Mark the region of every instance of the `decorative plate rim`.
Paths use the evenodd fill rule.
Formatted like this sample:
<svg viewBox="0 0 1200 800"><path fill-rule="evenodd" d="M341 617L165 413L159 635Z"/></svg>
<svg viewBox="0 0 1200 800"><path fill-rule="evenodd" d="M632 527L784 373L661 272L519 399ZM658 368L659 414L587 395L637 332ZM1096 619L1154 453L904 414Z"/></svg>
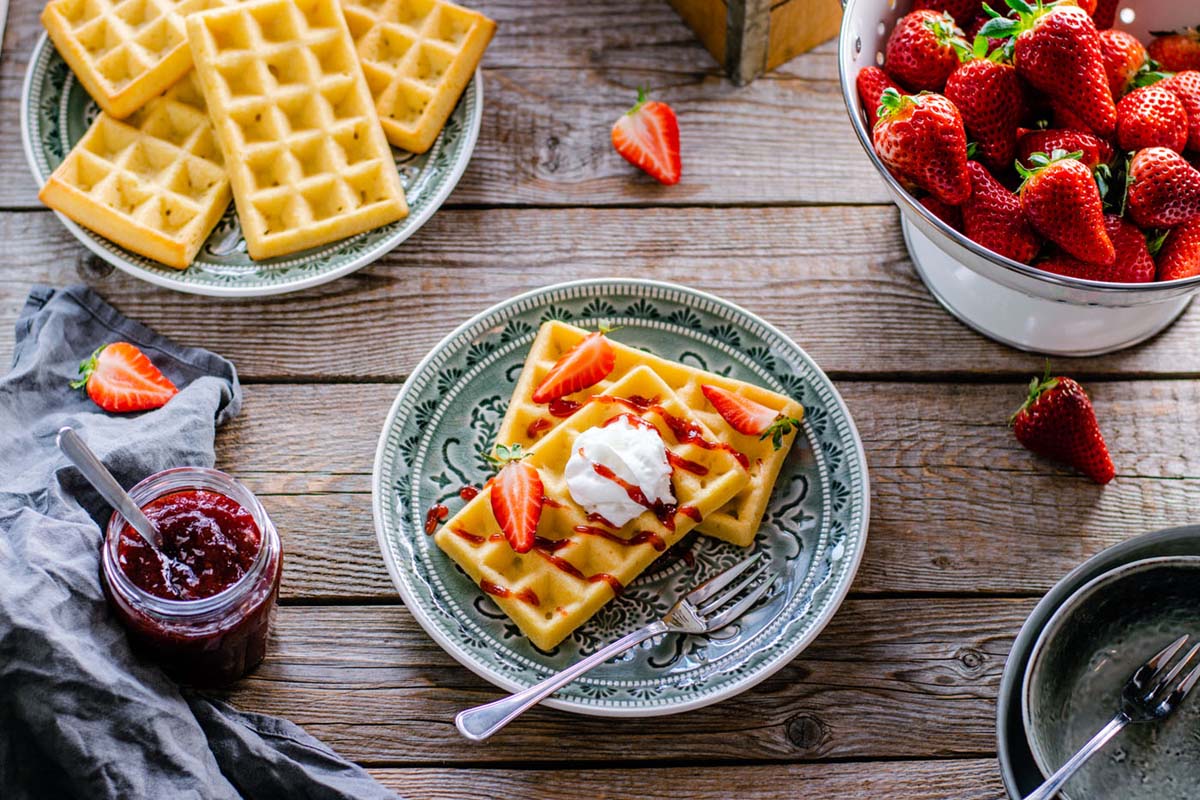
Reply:
<svg viewBox="0 0 1200 800"><path fill-rule="evenodd" d="M456 187L471 159L481 129L484 98L481 66L477 68L464 93L474 94L474 104L465 126L461 154L452 164L443 183L420 212L410 218L403 227L371 249L330 270L275 284L247 287L186 283L181 281L176 273L150 270L125 261L106 249L96 238L120 247L97 234L92 234L58 211L53 212L68 230L85 248L117 269L149 283L185 293L214 297L261 297L285 294L317 286L337 279L360 269L385 256L418 231L443 204ZM23 82L20 100L20 120L22 144L27 163L39 189L45 184L31 140L30 113L34 78L44 50L50 44L48 34L43 31L30 55Z"/></svg>
<svg viewBox="0 0 1200 800"><path fill-rule="evenodd" d="M669 715L704 707L736 695L755 686L789 663L815 640L839 610L853 583L865 552L870 518L870 477L862 440L847 406L831 380L807 353L778 328L738 305L710 293L674 283L649 279L607 277L556 283L526 291L495 304L470 317L442 338L417 364L402 384L385 418L375 456L372 474L372 509L377 541L391 580L412 615L430 637L459 663L489 682L507 691L519 691L528 685L494 671L478 661L455 640L447 635L430 619L418 598L411 595L389 548L383 512L383 468L389 451L388 440L401 408L416 379L442 351L480 322L507 309L542 295L549 295L578 288L592 288L604 286L635 287L681 292L723 307L758 325L806 360L818 378L826 383L831 397L842 416L860 466L861 492L861 517L858 545L850 557L841 584L830 588L831 597L809 628L754 673L723 688L687 699L668 703L612 706L594 705L576 700L548 698L541 705L589 716L635 718ZM820 589L818 583L808 591Z"/></svg>

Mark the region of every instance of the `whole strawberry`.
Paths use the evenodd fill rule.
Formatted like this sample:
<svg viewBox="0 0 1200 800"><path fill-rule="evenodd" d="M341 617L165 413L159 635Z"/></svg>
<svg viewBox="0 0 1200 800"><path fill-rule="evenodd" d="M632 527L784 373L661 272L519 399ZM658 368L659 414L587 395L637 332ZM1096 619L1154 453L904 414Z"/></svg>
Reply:
<svg viewBox="0 0 1200 800"><path fill-rule="evenodd" d="M926 195L918 201L935 216L956 231L963 232L963 223L961 207L947 204L930 195Z"/></svg>
<svg viewBox="0 0 1200 800"><path fill-rule="evenodd" d="M1079 159L1082 154L1056 151L1050 155L1036 153L1029 158L1033 166L1028 168L1018 165L1018 172L1024 179L1019 191L1022 208L1033 229L1071 255L1086 262L1101 265L1112 265L1117 255L1106 231L1102 200L1091 171Z"/></svg>
<svg viewBox="0 0 1200 800"><path fill-rule="evenodd" d="M951 16L931 10L917 10L906 15L896 23L886 45L884 67L888 74L902 85L914 91L941 92L948 77L958 65L959 61L952 44L953 39L963 36Z"/></svg>
<svg viewBox="0 0 1200 800"><path fill-rule="evenodd" d="M1021 83L1014 67L999 60L1002 50L993 51L992 57L986 56L987 40L979 36L973 49L965 54L968 59L948 77L944 94L958 108L966 129L977 143L979 157L994 170L1001 171L1011 167L1015 154L1016 132L1026 111Z"/></svg>
<svg viewBox="0 0 1200 800"><path fill-rule="evenodd" d="M1115 23L1117 7L1121 0L1097 0L1096 7L1092 15L1096 27L1101 31L1112 28Z"/></svg>
<svg viewBox="0 0 1200 800"><path fill-rule="evenodd" d="M1082 153L1080 160L1091 170L1111 162L1115 154L1111 144L1091 134L1077 130L1059 129L1031 130L1018 130L1018 137L1016 145L1016 159L1027 168L1034 166L1029 158L1035 153L1052 153L1057 150Z"/></svg>
<svg viewBox="0 0 1200 800"><path fill-rule="evenodd" d="M1150 43L1148 49L1150 57L1157 61L1162 69L1175 72L1187 70L1200 70L1200 27L1195 28L1185 28L1175 32L1153 32L1156 37Z"/></svg>
<svg viewBox="0 0 1200 800"><path fill-rule="evenodd" d="M1123 150L1137 150L1150 147L1164 147L1181 153L1188 141L1188 116L1180 99L1172 92L1159 84L1136 89L1121 99L1117 107L1117 125L1116 130L1118 146Z"/></svg>
<svg viewBox="0 0 1200 800"><path fill-rule="evenodd" d="M1115 471L1102 434L1099 428L1091 401L1078 382L1066 377L1049 377L1048 368L1045 376L1031 380L1026 401L1010 419L1017 440L1029 450L1040 456L1072 466L1098 484L1106 484L1114 478Z"/></svg>
<svg viewBox="0 0 1200 800"><path fill-rule="evenodd" d="M949 100L939 94L901 95L893 88L883 92L879 113L880 119L873 131L874 146L878 155L889 168L949 205L960 205L970 195L971 183L967 168L966 135L959 112Z"/></svg>
<svg viewBox="0 0 1200 800"><path fill-rule="evenodd" d="M972 194L961 207L964 233L971 240L1001 255L1019 262L1029 264L1040 250L1040 241L1030 226L1021 207L1021 200L994 178L983 165L975 161L969 161L968 166L972 179Z"/></svg>
<svg viewBox="0 0 1200 800"><path fill-rule="evenodd" d="M1181 102L1186 112L1189 122L1186 148L1200 152L1200 71L1194 70L1185 70L1156 84L1172 92Z"/></svg>
<svg viewBox="0 0 1200 800"><path fill-rule="evenodd" d="M1061 4L1046 5L1040 0L1033 6L1022 0L1006 0L1017 15L1017 19L996 17L982 28L979 35L991 37L1014 37L1014 63L1019 74L1032 86L1048 95L1054 104L1082 120L1092 132L1108 138L1115 128L1116 111L1105 70L1099 35L1092 18L1080 7Z"/></svg>
<svg viewBox="0 0 1200 800"><path fill-rule="evenodd" d="M1145 283L1155 280L1156 264L1147 246L1145 235L1141 230L1121 217L1109 214L1105 216L1105 228L1117 254L1114 262L1108 266L1101 266L1081 261L1063 253L1056 253L1035 265L1051 273L1090 280L1120 283Z"/></svg>
<svg viewBox="0 0 1200 800"><path fill-rule="evenodd" d="M1127 93L1136 75L1147 63L1149 56L1146 49L1138 39L1125 31L1108 29L1099 31L1099 39L1107 78L1113 99L1118 100Z"/></svg>
<svg viewBox="0 0 1200 800"><path fill-rule="evenodd" d="M856 78L856 87L864 110L868 118L869 128L873 129L878 120L878 111L883 92L889 88L895 89L898 93L904 94L904 90L890 78L883 69L875 66L867 66L860 70Z"/></svg>
<svg viewBox="0 0 1200 800"><path fill-rule="evenodd" d="M1167 148L1156 147L1139 150L1131 160L1128 171L1128 192L1126 209L1133 221L1142 228L1171 228L1200 216L1200 172L1177 153Z"/></svg>
<svg viewBox="0 0 1200 800"><path fill-rule="evenodd" d="M1157 280L1164 281L1194 277L1200 274L1200 217L1173 228L1163 243L1157 257L1158 265Z"/></svg>

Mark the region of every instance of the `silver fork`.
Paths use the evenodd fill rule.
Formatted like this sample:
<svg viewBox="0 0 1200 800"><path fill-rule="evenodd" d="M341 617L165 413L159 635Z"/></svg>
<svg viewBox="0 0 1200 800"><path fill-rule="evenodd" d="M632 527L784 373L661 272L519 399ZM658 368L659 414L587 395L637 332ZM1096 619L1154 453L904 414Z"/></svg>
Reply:
<svg viewBox="0 0 1200 800"><path fill-rule="evenodd" d="M1189 637L1184 635L1152 657L1135 671L1123 689L1121 707L1116 716L1040 787L1024 800L1048 800L1056 795L1070 778L1098 751L1129 724L1162 720L1175 711L1200 680L1200 664L1176 684L1177 678L1200 651L1200 643L1193 646L1180 661L1168 670L1168 665L1185 645Z"/></svg>
<svg viewBox="0 0 1200 800"><path fill-rule="evenodd" d="M761 600L774 583L773 579L765 580L742 597L737 598L767 572L768 562L764 561L758 568L745 575L761 558L761 553L756 553L689 591L660 619L621 638L568 668L526 689L496 701L459 712L455 719L456 725L462 736L475 741L485 740L554 692L595 667L646 640L666 633L709 634L731 623ZM738 577L742 579L726 590Z"/></svg>

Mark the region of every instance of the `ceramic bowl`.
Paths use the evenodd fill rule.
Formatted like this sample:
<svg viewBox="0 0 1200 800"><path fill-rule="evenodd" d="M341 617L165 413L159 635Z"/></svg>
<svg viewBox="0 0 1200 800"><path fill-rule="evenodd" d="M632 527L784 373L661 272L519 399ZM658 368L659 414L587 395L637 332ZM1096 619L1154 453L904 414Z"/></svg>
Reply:
<svg viewBox="0 0 1200 800"><path fill-rule="evenodd" d="M1200 634L1200 556L1171 556L1141 560L1117 567L1088 582L1062 604L1047 623L1032 651L1022 690L1023 722L1032 754L1042 773L1048 776L1109 720L1120 706L1120 693L1130 675L1151 655L1183 634ZM1061 795L1068 800L1120 797L1126 800L1180 800L1195 798L1200 787L1200 740L1194 733L1200 725L1200 706L1192 701L1165 721L1131 726L1083 768L1067 785Z"/></svg>

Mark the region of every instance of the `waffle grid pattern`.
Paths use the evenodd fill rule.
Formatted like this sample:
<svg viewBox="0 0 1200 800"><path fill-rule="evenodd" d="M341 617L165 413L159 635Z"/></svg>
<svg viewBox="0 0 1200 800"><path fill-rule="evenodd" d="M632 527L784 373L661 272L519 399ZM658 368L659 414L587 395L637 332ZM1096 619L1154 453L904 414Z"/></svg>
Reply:
<svg viewBox="0 0 1200 800"><path fill-rule="evenodd" d="M393 145L416 153L427 151L443 127L479 63L495 29L495 23L483 15L443 0L342 0L343 10L386 136Z"/></svg>
<svg viewBox="0 0 1200 800"><path fill-rule="evenodd" d="M617 357L615 369L605 380L568 398L578 401L611 391L611 387L634 369L645 366L661 377L698 419L722 441L731 445L750 460L750 479L743 489L722 509L705 517L698 530L741 547L752 543L766 509L774 485L795 437L795 432L785 437L783 447L776 451L771 441L743 435L732 429L708 403L700 388L702 384L711 384L740 394L797 419L803 419L803 406L789 398L755 385L700 370L612 341ZM530 446L540 438L551 435L555 427L538 432L535 421L544 420L554 427L563 422L547 413L546 405L535 404L532 399L534 390L559 357L585 337L588 332L559 321L549 321L542 325L533 343L497 436L498 444Z"/></svg>
<svg viewBox="0 0 1200 800"><path fill-rule="evenodd" d="M103 112L46 182L39 195L43 203L128 249L177 269L187 268L228 205L231 191L222 160L194 73L189 73L183 80L122 122Z"/></svg>
<svg viewBox="0 0 1200 800"><path fill-rule="evenodd" d="M614 596L613 588L604 580L585 581L556 566L536 550L517 555L501 535L490 506L490 489L486 488L436 531L435 541L478 585L486 581L512 594L492 597L537 648L551 650ZM608 573L627 586L662 553L651 541L624 545L593 534L575 532L576 526L590 525L584 510L572 500L563 475L577 435L627 411L624 407L604 402L591 402L530 448L526 461L538 469L547 497L556 502L544 507L538 533L549 540L569 539L571 543L554 550L552 555L566 560L585 577ZM678 505L695 507L703 517L714 512L746 485L747 473L730 453L678 442L669 428L653 410L636 415L654 425L671 451L708 469L702 477L676 467L671 478ZM712 435L676 394L649 368L630 369L622 380L608 387L611 397L658 396L660 404L673 415L699 424L707 437ZM648 510L615 533L628 541L640 531L651 531L667 548L679 540L697 524L684 512L674 515L675 529L670 531ZM536 605L518 595L530 591L539 599ZM455 530L465 531L470 537L459 536Z"/></svg>
<svg viewBox="0 0 1200 800"><path fill-rule="evenodd" d="M239 217L250 255L257 260L284 255L346 237L404 218L408 212L395 164L381 128L337 0L258 0L189 16L187 20L188 36L220 144L225 154Z"/></svg>

